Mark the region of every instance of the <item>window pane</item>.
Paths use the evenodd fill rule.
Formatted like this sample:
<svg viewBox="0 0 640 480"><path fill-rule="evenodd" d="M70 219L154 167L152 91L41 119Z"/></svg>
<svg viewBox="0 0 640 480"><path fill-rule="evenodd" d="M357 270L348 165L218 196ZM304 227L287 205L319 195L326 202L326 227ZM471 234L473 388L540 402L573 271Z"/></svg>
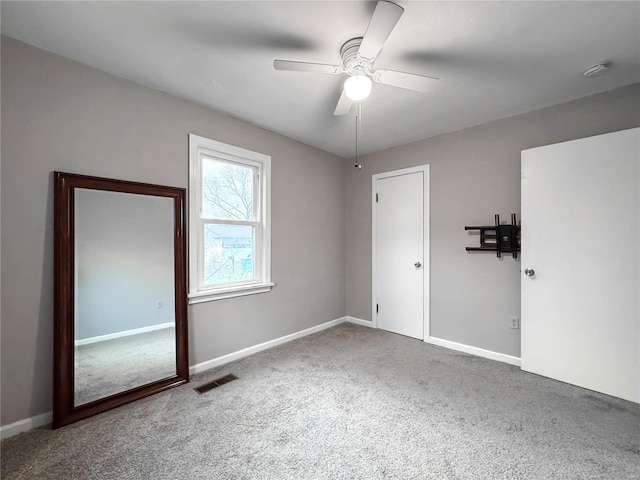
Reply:
<svg viewBox="0 0 640 480"><path fill-rule="evenodd" d="M216 218L230 220L253 220L253 194L255 169L250 167L226 162L207 157L203 157L202 213L205 218Z"/></svg>
<svg viewBox="0 0 640 480"><path fill-rule="evenodd" d="M227 225L205 224L204 229L204 286L211 286L223 283L251 280L255 279L254 270L255 248L255 234L253 226L239 225Z"/></svg>

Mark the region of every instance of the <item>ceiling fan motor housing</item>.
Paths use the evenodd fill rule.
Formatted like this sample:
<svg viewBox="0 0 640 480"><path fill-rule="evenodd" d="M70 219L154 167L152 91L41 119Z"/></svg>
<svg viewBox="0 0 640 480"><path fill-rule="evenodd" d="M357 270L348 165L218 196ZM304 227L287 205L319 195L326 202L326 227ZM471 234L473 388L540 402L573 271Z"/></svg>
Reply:
<svg viewBox="0 0 640 480"><path fill-rule="evenodd" d="M372 61L365 59L358 54L359 49L362 42L362 37L358 37L349 40L342 46L340 51L344 67L345 72L352 76L356 74L367 75L371 75L371 71Z"/></svg>

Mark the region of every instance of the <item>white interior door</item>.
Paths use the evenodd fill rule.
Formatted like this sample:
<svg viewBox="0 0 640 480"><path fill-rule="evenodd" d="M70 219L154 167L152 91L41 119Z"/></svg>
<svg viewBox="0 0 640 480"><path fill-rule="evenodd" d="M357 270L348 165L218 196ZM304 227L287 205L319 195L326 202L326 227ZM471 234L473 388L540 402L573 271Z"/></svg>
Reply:
<svg viewBox="0 0 640 480"><path fill-rule="evenodd" d="M522 151L522 280L521 365L524 370L636 402L640 400L640 128Z"/></svg>
<svg viewBox="0 0 640 480"><path fill-rule="evenodd" d="M374 206L374 257L373 312L378 328L423 340L428 329L428 246L426 240L428 236L428 166L414 168L381 174L373 176Z"/></svg>

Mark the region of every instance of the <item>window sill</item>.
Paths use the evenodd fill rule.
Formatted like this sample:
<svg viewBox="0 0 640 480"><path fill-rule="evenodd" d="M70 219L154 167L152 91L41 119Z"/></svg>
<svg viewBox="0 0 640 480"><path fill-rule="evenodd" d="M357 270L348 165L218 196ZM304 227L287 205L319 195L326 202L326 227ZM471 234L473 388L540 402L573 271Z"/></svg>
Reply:
<svg viewBox="0 0 640 480"><path fill-rule="evenodd" d="M192 293L188 294L189 304L195 304L242 296L269 292L275 284L270 282L257 284L237 286L211 291Z"/></svg>

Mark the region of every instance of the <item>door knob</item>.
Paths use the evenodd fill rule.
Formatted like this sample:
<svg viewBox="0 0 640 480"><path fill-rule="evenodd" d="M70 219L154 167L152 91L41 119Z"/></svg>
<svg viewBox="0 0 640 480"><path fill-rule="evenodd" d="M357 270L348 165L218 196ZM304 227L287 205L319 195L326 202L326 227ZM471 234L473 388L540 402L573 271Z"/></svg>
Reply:
<svg viewBox="0 0 640 480"><path fill-rule="evenodd" d="M416 268L420 268L422 266L421 261L420 263L419 261L414 264L414 265Z"/></svg>
<svg viewBox="0 0 640 480"><path fill-rule="evenodd" d="M524 271L525 275L529 276L533 276L535 273L534 269L528 268L527 267Z"/></svg>

